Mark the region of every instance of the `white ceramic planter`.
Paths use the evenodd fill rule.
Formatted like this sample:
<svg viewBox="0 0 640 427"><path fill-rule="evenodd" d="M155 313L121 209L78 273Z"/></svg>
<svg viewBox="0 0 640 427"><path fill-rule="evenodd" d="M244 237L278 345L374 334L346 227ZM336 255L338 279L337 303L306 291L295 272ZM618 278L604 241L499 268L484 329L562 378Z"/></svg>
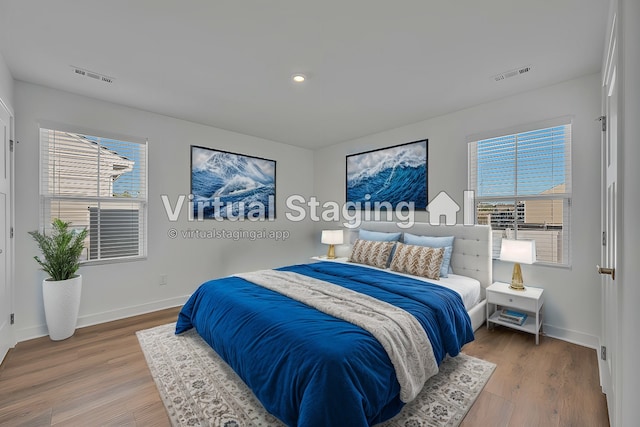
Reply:
<svg viewBox="0 0 640 427"><path fill-rule="evenodd" d="M75 331L79 310L82 282L82 275L77 275L69 280L59 281L43 280L43 296L46 321L49 333L50 339L54 341L63 340L72 336Z"/></svg>

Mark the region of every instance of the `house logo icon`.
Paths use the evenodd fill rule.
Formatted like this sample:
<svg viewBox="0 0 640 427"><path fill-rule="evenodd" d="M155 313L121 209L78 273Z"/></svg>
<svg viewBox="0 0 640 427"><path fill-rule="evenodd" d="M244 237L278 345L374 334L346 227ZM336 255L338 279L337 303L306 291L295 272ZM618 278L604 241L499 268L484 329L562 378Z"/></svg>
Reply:
<svg viewBox="0 0 640 427"><path fill-rule="evenodd" d="M429 223L432 225L441 225L441 217L444 216L446 225L455 225L457 221L457 213L460 209L460 207L446 192L442 191L439 194L431 200L426 209L429 213Z"/></svg>

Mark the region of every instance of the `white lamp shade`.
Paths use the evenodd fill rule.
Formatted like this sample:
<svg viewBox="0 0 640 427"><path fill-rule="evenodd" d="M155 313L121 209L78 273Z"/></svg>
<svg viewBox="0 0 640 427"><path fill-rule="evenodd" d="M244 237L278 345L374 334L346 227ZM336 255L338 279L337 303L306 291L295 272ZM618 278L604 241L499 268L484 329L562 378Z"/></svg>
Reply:
<svg viewBox="0 0 640 427"><path fill-rule="evenodd" d="M321 243L326 244L334 244L334 245L343 243L343 230L322 230Z"/></svg>
<svg viewBox="0 0 640 427"><path fill-rule="evenodd" d="M535 240L514 240L502 239L501 247L500 260L526 264L533 264L536 260L536 253Z"/></svg>

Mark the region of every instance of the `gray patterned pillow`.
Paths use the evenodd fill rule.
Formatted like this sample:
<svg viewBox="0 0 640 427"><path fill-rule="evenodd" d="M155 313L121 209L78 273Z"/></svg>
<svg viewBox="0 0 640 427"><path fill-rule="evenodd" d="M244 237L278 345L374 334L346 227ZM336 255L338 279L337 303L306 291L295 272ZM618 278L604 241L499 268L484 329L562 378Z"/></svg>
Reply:
<svg viewBox="0 0 640 427"><path fill-rule="evenodd" d="M433 248L424 246L410 245L398 243L390 266L391 270L395 271L428 278L438 280L440 276L440 270L444 255L445 248Z"/></svg>
<svg viewBox="0 0 640 427"><path fill-rule="evenodd" d="M392 249L396 243L394 242L387 242L373 241L357 239L354 244L349 261L351 262L369 265L384 269L387 267L387 263Z"/></svg>

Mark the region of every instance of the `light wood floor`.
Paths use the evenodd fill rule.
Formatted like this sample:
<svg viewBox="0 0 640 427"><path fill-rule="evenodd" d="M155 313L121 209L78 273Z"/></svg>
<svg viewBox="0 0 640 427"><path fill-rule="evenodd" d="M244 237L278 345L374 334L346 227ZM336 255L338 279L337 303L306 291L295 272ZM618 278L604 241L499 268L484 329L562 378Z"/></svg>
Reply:
<svg viewBox="0 0 640 427"><path fill-rule="evenodd" d="M540 337L540 343L537 347L533 335L498 326L489 331L483 325L476 333L475 341L466 345L462 350L467 354L495 363L497 367L492 376L462 423L460 427L483 426L605 427L609 426L606 399L599 384L597 352L591 349L548 337Z"/></svg>
<svg viewBox="0 0 640 427"><path fill-rule="evenodd" d="M90 327L78 329L73 337L60 342L52 342L46 337L20 343L10 351L0 369L0 426L154 426L168 426L169 422L135 335L135 331L175 321L178 308L158 312ZM543 336L539 346L535 346L534 336L499 327L488 332L483 326L476 334L476 340L463 348L465 353L496 363L497 369L463 422L461 426L608 426L606 403L599 385L596 354L593 350Z"/></svg>

